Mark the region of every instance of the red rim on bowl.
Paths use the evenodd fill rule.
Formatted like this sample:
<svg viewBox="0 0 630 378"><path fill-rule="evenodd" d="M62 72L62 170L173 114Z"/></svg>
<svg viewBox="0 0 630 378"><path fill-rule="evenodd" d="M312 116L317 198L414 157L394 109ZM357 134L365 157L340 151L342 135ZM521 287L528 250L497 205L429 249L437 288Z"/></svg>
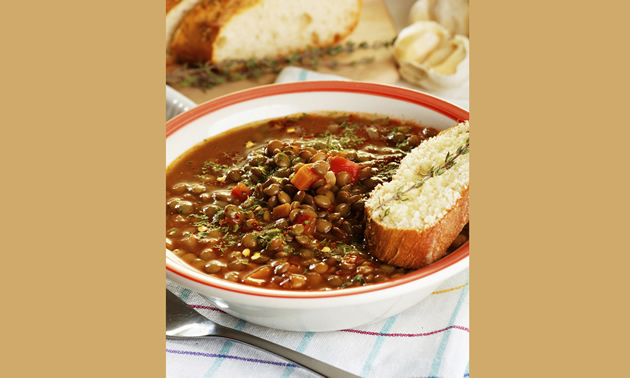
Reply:
<svg viewBox="0 0 630 378"><path fill-rule="evenodd" d="M166 134L167 138L179 129L191 122L207 114L232 105L265 97L285 94L311 92L346 92L358 94L364 94L390 98L415 104L432 110L457 122L469 119L469 112L443 100L423 93L403 88L380 84L357 82L333 81L312 81L266 85L233 93L211 100L173 118L166 123ZM179 263L174 256L166 255L166 269L172 273L181 277L200 284L222 290L263 297L286 298L327 298L361 294L387 289L433 275L464 260L469 257L469 244L467 241L463 246L436 262L426 267L397 278L380 283L367 286L330 291L287 291L259 288L231 282L205 275Z"/></svg>

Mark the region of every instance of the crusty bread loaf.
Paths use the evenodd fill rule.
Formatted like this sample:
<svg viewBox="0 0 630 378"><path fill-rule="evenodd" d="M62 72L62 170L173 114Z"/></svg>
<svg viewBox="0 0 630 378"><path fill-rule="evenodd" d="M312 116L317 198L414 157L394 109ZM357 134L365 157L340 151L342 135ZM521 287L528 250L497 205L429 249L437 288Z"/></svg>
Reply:
<svg viewBox="0 0 630 378"><path fill-rule="evenodd" d="M468 145L469 134L469 122L465 121L426 141L409 153L402 161L391 182L378 186L371 194L365 204L366 224L366 240L369 252L386 263L407 268L422 268L442 258L453 241L469 221L469 153L457 154L458 148ZM455 164L438 175L426 178L430 169L444 166L448 154ZM422 186L406 191L422 180ZM400 193L404 193L400 199L390 200Z"/></svg>
<svg viewBox="0 0 630 378"><path fill-rule="evenodd" d="M167 52L174 59L181 62L208 62L215 63L229 59L272 58L285 55L311 47L322 47L335 44L351 33L358 21L363 0L182 0L176 5L169 4L167 0L167 26L166 30Z"/></svg>
<svg viewBox="0 0 630 378"><path fill-rule="evenodd" d="M173 35L176 29L180 24L182 20L199 2L199 0L166 0L166 42L167 50Z"/></svg>

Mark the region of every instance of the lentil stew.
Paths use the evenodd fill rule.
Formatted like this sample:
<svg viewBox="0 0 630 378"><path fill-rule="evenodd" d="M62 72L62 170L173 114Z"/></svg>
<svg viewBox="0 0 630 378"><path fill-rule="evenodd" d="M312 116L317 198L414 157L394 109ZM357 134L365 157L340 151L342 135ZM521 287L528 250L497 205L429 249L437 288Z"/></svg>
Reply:
<svg viewBox="0 0 630 378"><path fill-rule="evenodd" d="M212 276L257 287L285 290L329 290L374 284L404 275L408 270L379 262L364 249L364 201L374 187L389 180L407 151L438 133L437 129L369 114L331 113L299 114L243 126L206 140L188 151L168 167L166 181L166 247L193 268ZM468 226L449 248L451 252L468 240Z"/></svg>

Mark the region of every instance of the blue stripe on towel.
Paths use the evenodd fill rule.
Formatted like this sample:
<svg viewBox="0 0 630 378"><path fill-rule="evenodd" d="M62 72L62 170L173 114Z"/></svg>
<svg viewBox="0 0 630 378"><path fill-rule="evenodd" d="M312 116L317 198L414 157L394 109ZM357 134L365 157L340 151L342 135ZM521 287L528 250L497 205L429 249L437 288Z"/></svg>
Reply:
<svg viewBox="0 0 630 378"><path fill-rule="evenodd" d="M204 376L205 378L213 377L222 364L226 357L218 357L215 361L211 368L207 372ZM218 355L228 355L233 344L233 341L226 341L220 351ZM247 322L241 319L239 319L234 329L239 331L243 329Z"/></svg>
<svg viewBox="0 0 630 378"><path fill-rule="evenodd" d="M376 339L374 344L367 358L362 371L361 376L363 377L367 377L372 367L372 365L382 346L386 338L384 336L379 335ZM384 334L388 332L391 328L399 315L395 315L397 316L390 317L385 323L383 327L380 332L380 334Z"/></svg>
<svg viewBox="0 0 630 378"><path fill-rule="evenodd" d="M303 353L309 343L313 337L314 336L314 332L307 332L303 337L300 343L296 349L297 352ZM281 378L285 378L289 377L295 368L295 366L288 365L285 369L281 377Z"/></svg>
<svg viewBox="0 0 630 378"><path fill-rule="evenodd" d="M186 288L183 288L181 294L180 293L180 297L183 301L187 301L189 296L190 296L191 292L192 291Z"/></svg>
<svg viewBox="0 0 630 378"><path fill-rule="evenodd" d="M451 328L449 328L445 332L431 367L430 376L437 376L441 365L443 354L446 348L451 332ZM450 326L454 325L458 313L461 308L462 304L467 296L469 289L468 285L463 288L463 289L457 304L452 314L448 324Z"/></svg>

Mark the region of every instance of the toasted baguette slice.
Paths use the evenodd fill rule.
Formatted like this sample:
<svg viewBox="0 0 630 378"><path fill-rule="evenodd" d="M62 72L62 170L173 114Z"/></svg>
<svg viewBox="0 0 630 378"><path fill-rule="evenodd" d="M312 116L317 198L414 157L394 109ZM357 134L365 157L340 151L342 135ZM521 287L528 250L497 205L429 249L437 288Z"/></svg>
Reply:
<svg viewBox="0 0 630 378"><path fill-rule="evenodd" d="M197 3L179 20L173 18L167 21L168 54L182 62L208 62L215 63L230 59L271 58L282 56L311 47L322 47L335 44L351 33L358 23L362 0L228 0L190 0ZM177 25L172 31L172 37L169 37L168 24Z"/></svg>
<svg viewBox="0 0 630 378"><path fill-rule="evenodd" d="M455 164L441 174L429 178L418 188L406 191L424 178L430 169L443 166L448 152L450 157L456 156L458 148L468 144L469 132L469 124L467 120L424 142L408 154L402 161L391 182L376 187L365 204L366 224L366 241L369 252L386 263L407 268L422 268L442 258L451 244L469 220L469 153L461 154L454 159ZM399 192L405 192L402 199L390 200Z"/></svg>

